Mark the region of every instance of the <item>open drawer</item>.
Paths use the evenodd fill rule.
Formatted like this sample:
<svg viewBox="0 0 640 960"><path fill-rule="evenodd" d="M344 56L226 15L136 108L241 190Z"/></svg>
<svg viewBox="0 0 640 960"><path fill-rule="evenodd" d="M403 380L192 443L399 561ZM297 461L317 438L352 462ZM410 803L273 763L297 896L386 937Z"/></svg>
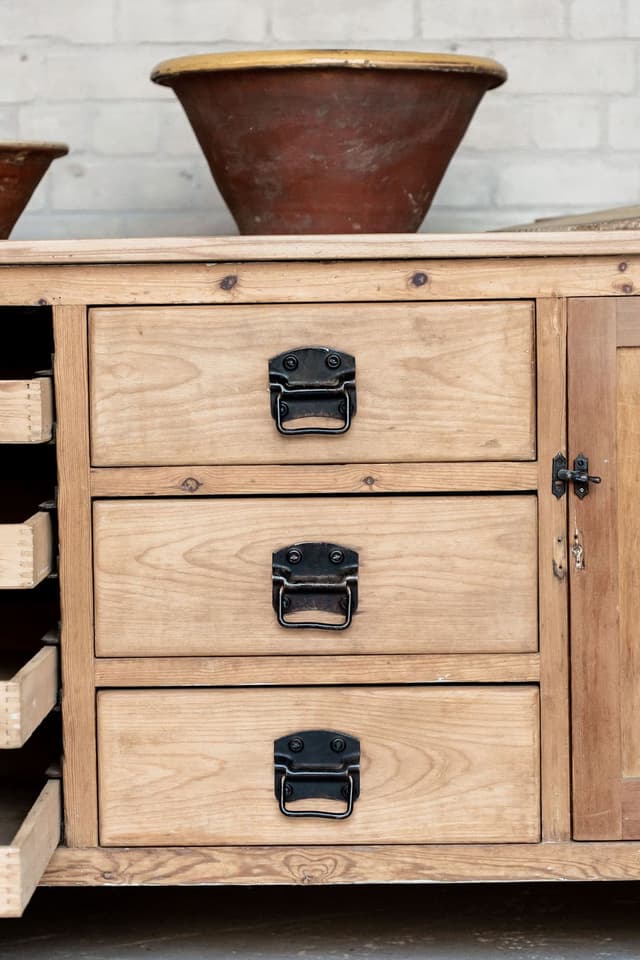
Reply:
<svg viewBox="0 0 640 960"><path fill-rule="evenodd" d="M29 380L0 380L0 443L31 444L48 442L52 436L53 412L53 397L52 382L49 377L37 377Z"/></svg>
<svg viewBox="0 0 640 960"><path fill-rule="evenodd" d="M53 564L53 544L52 523L50 514L44 510L40 510L20 523L0 523L0 589L30 589L36 586L50 574Z"/></svg>
<svg viewBox="0 0 640 960"><path fill-rule="evenodd" d="M61 789L59 781L49 780L39 794L31 788L6 786L0 787L0 917L18 917L22 915L60 840L61 824Z"/></svg>
<svg viewBox="0 0 640 960"><path fill-rule="evenodd" d="M21 748L34 731L55 706L58 692L58 652L54 646L44 646L32 656L16 653L3 654L0 664L0 749Z"/></svg>

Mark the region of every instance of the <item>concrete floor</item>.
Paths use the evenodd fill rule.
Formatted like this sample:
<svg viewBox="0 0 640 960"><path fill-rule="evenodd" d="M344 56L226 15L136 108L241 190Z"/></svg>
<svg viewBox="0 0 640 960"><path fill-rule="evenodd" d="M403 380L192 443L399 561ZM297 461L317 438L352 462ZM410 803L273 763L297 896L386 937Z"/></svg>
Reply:
<svg viewBox="0 0 640 960"><path fill-rule="evenodd" d="M39 890L22 921L0 921L0 957L7 960L215 960L222 957L244 960L334 960L340 958L375 960L485 960L512 957L523 960L613 960L640 957L640 882L614 884L522 884L518 885L225 889L207 888Z"/></svg>

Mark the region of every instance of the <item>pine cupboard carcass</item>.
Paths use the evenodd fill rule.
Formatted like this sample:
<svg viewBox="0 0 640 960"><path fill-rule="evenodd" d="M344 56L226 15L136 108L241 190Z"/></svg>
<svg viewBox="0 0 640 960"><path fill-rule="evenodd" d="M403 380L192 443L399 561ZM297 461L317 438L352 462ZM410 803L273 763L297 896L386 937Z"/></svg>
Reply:
<svg viewBox="0 0 640 960"><path fill-rule="evenodd" d="M637 640L640 520L632 497L640 463L640 233L263 238L1 244L0 318L4 340L0 374L1 503L0 526L0 670L1 796L0 912L19 915L36 885L299 883L640 878L640 644Z"/></svg>

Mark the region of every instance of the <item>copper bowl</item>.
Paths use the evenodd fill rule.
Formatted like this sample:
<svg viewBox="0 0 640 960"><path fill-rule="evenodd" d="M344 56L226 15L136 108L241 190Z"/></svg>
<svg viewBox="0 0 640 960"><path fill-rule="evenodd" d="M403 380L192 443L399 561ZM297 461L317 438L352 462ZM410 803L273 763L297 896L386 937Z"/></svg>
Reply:
<svg viewBox="0 0 640 960"><path fill-rule="evenodd" d="M210 167L213 176L242 233L263 234L409 232L419 229L446 169L484 93L504 82L507 71L493 60L447 54L320 50L314 51L251 52L183 57L163 62L152 71L152 81L171 87L183 106Z"/></svg>
<svg viewBox="0 0 640 960"><path fill-rule="evenodd" d="M68 146L61 143L0 141L0 239L7 239L18 219L27 205L34 191L53 160L68 153Z"/></svg>

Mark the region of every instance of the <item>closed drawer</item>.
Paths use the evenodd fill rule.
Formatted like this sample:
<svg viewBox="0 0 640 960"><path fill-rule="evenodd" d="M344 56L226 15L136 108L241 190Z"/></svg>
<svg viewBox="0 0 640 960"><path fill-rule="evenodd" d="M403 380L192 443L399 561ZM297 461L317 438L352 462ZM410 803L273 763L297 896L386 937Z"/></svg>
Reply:
<svg viewBox="0 0 640 960"><path fill-rule="evenodd" d="M533 686L517 687L259 689L103 691L98 696L100 840L105 845L169 845L327 843L530 842L539 840L539 799L538 692ZM290 818L281 814L274 786L274 740L311 730L337 731L360 740L360 793L350 817L341 821L303 817ZM335 813L346 805L333 799L295 801L295 794L289 804L292 810L319 806Z"/></svg>
<svg viewBox="0 0 640 960"><path fill-rule="evenodd" d="M0 380L0 443L44 443L52 438L52 422L53 400L51 379L42 377L29 380Z"/></svg>
<svg viewBox="0 0 640 960"><path fill-rule="evenodd" d="M0 785L0 917L18 917L22 915L60 840L62 810L60 782L52 780L43 787L40 793L28 788Z"/></svg>
<svg viewBox="0 0 640 960"><path fill-rule="evenodd" d="M292 498L124 501L98 501L94 506L96 652L100 656L125 656L281 654L517 652L537 650L537 596L536 499L533 495L495 496ZM281 627L273 605L272 554L291 544L324 541L358 552L358 607L347 630Z"/></svg>
<svg viewBox="0 0 640 960"><path fill-rule="evenodd" d="M98 466L120 465L493 460L527 460L535 458L533 304L516 302L397 304L102 308L90 311L91 434L93 463ZM337 436L280 436L270 410L268 360L285 352L309 346L325 346L355 356L357 411L347 432Z"/></svg>
<svg viewBox="0 0 640 960"><path fill-rule="evenodd" d="M44 579L52 571L53 557L53 537L50 513L40 510L20 523L0 523L0 589L29 589L34 587Z"/></svg>

